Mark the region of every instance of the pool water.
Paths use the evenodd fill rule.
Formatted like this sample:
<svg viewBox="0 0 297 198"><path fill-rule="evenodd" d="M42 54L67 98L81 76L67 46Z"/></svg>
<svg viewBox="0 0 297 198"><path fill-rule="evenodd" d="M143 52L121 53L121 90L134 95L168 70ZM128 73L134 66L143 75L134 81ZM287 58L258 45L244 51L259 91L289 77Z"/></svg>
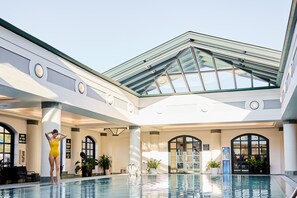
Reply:
<svg viewBox="0 0 297 198"><path fill-rule="evenodd" d="M205 198L220 197L230 198L234 197L238 198L243 197L269 197L282 198L286 197L284 193L276 181L273 176L255 176L233 175L225 175L215 176L195 174L160 174L156 175L143 175L140 177L130 177L126 175L117 175L106 178L98 177L87 180L86 179L74 181L65 181L60 185L39 184L28 187L22 187L0 190L0 197L14 197L18 198L23 197L33 198L37 197L48 198L103 197L122 197L120 198L129 197L161 198L166 197L201 197Z"/></svg>

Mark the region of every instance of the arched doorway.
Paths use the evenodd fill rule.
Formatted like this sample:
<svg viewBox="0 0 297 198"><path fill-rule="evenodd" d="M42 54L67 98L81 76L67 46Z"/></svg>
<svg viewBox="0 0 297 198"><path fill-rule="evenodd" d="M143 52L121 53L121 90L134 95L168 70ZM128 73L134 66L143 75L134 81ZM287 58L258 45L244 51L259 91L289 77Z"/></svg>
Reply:
<svg viewBox="0 0 297 198"><path fill-rule="evenodd" d="M231 140L232 170L233 174L239 173L240 174L254 174L252 173L261 174L270 174L269 163L269 140L263 136L256 134L244 134L239 136L238 136ZM249 163L252 158L254 163Z"/></svg>
<svg viewBox="0 0 297 198"><path fill-rule="evenodd" d="M84 152L88 158L92 158L95 159L95 142L93 138L89 136L86 136L82 141L82 152Z"/></svg>
<svg viewBox="0 0 297 198"><path fill-rule="evenodd" d="M179 136L172 139L168 142L169 162L169 173L182 173L186 172L191 173L197 172L200 173L200 162L201 140L191 136Z"/></svg>
<svg viewBox="0 0 297 198"><path fill-rule="evenodd" d="M0 160L4 167L13 167L14 165L14 132L12 128L7 125L3 123L0 123Z"/></svg>

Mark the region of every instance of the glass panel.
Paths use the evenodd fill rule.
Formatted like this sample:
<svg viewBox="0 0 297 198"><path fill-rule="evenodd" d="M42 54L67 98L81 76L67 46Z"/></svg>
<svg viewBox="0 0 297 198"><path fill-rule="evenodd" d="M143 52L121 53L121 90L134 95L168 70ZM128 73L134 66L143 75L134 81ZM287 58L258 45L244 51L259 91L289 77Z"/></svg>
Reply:
<svg viewBox="0 0 297 198"><path fill-rule="evenodd" d="M178 74L180 75L170 75L170 78L174 87L177 93L178 92L188 92L188 90L186 86L183 78L182 75Z"/></svg>
<svg viewBox="0 0 297 198"><path fill-rule="evenodd" d="M235 72L237 87L238 88L251 88L251 75L248 73L242 70L238 69L236 69Z"/></svg>
<svg viewBox="0 0 297 198"><path fill-rule="evenodd" d="M162 75L164 76L160 76L157 81L157 82L159 85L159 87L162 93L173 93L173 91L170 84L169 83L169 82L166 75Z"/></svg>
<svg viewBox="0 0 297 198"><path fill-rule="evenodd" d="M263 80L259 78L254 75L253 76L253 87L265 87L269 86L269 82Z"/></svg>
<svg viewBox="0 0 297 198"><path fill-rule="evenodd" d="M253 140L258 140L258 136L252 135L251 138Z"/></svg>
<svg viewBox="0 0 297 198"><path fill-rule="evenodd" d="M85 149L85 143L82 144L82 149Z"/></svg>
<svg viewBox="0 0 297 198"><path fill-rule="evenodd" d="M246 148L244 149L243 147L241 150L241 154L248 155L248 149Z"/></svg>
<svg viewBox="0 0 297 198"><path fill-rule="evenodd" d="M258 146L258 141L252 141L252 147L258 147L259 145Z"/></svg>
<svg viewBox="0 0 297 198"><path fill-rule="evenodd" d="M11 143L11 135L9 134L5 134L5 143Z"/></svg>
<svg viewBox="0 0 297 198"><path fill-rule="evenodd" d="M235 141L239 141L240 139L240 137L239 137L234 140Z"/></svg>
<svg viewBox="0 0 297 198"><path fill-rule="evenodd" d="M4 157L4 162L10 162L10 154L5 154Z"/></svg>
<svg viewBox="0 0 297 198"><path fill-rule="evenodd" d="M252 148L252 155L257 155L258 153L258 148Z"/></svg>
<svg viewBox="0 0 297 198"><path fill-rule="evenodd" d="M241 136L241 140L247 140L248 138L248 136L246 134L245 136Z"/></svg>
<svg viewBox="0 0 297 198"><path fill-rule="evenodd" d="M5 144L5 148L4 152L6 153L10 153L11 151L11 145L9 144Z"/></svg>
<svg viewBox="0 0 297 198"><path fill-rule="evenodd" d="M264 148L260 147L260 154L266 154L267 151L266 148Z"/></svg>
<svg viewBox="0 0 297 198"><path fill-rule="evenodd" d="M167 73L170 74L180 74L181 73L180 68L177 63L176 61L170 65L167 70Z"/></svg>
<svg viewBox="0 0 297 198"><path fill-rule="evenodd" d="M195 51L195 55L196 55L200 71L210 71L214 70L214 66L212 58L210 55L204 52L200 51L197 49L193 50Z"/></svg>
<svg viewBox="0 0 297 198"><path fill-rule="evenodd" d="M154 83L147 89L147 93L150 94L159 94L159 92L155 83Z"/></svg>
<svg viewBox="0 0 297 198"><path fill-rule="evenodd" d="M234 79L233 72L232 70L226 70L224 71L218 71L218 74L221 86L221 89L235 89Z"/></svg>
<svg viewBox="0 0 297 198"><path fill-rule="evenodd" d="M186 137L186 142L192 142L193 140L194 139L190 137Z"/></svg>
<svg viewBox="0 0 297 198"><path fill-rule="evenodd" d="M5 134L0 134L0 143L3 143L4 141L3 137L4 135Z"/></svg>
<svg viewBox="0 0 297 198"><path fill-rule="evenodd" d="M87 142L91 143L92 142L90 138L87 138Z"/></svg>
<svg viewBox="0 0 297 198"><path fill-rule="evenodd" d="M88 144L88 148L87 146L88 149L92 149L92 144Z"/></svg>
<svg viewBox="0 0 297 198"><path fill-rule="evenodd" d="M4 148L3 144L0 144L0 153L4 152L3 151L3 147Z"/></svg>
<svg viewBox="0 0 297 198"><path fill-rule="evenodd" d="M203 91L203 88L201 84L200 75L199 77L198 73L196 74L187 74L185 75L188 83L191 90L192 91Z"/></svg>
<svg viewBox="0 0 297 198"><path fill-rule="evenodd" d="M3 133L4 132L4 128L0 126L0 133Z"/></svg>
<svg viewBox="0 0 297 198"><path fill-rule="evenodd" d="M194 72L198 71L198 70L194 62L191 50L189 49L188 49L184 52L178 57L182 66L183 70L185 73L190 72Z"/></svg>
<svg viewBox="0 0 297 198"><path fill-rule="evenodd" d="M176 143L174 142L173 144L171 141L170 146L170 148L176 148Z"/></svg>
<svg viewBox="0 0 297 198"><path fill-rule="evenodd" d="M234 149L234 153L236 154L240 154L240 149Z"/></svg>
<svg viewBox="0 0 297 198"><path fill-rule="evenodd" d="M226 69L232 69L232 65L231 65L228 63L219 59L215 58L216 66L217 70Z"/></svg>
<svg viewBox="0 0 297 198"><path fill-rule="evenodd" d="M260 145L266 147L266 141L260 141Z"/></svg>
<svg viewBox="0 0 297 198"><path fill-rule="evenodd" d="M4 129L4 131L6 134L10 134L8 130L6 129Z"/></svg>
<svg viewBox="0 0 297 198"><path fill-rule="evenodd" d="M248 146L248 141L241 141L241 147L247 148Z"/></svg>
<svg viewBox="0 0 297 198"><path fill-rule="evenodd" d="M259 136L259 140L266 140L264 138L260 137Z"/></svg>
<svg viewBox="0 0 297 198"><path fill-rule="evenodd" d="M206 73L201 73L205 87L206 90L217 90L219 89L218 85L217 78L214 72L208 72Z"/></svg>

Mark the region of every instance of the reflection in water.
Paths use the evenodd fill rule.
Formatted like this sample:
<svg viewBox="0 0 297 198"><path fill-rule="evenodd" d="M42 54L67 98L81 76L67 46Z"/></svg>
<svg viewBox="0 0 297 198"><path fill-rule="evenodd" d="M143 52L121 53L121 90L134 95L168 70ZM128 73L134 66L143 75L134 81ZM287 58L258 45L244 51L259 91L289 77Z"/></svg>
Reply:
<svg viewBox="0 0 297 198"><path fill-rule="evenodd" d="M55 185L47 185L43 184L32 187L9 189L0 190L0 197L10 198L11 197L17 198L26 197L35 198L33 197L52 198L68 198L76 197L80 198L89 197L117 197L148 198L183 197L222 197L226 198L241 197L273 197L284 198L285 196L276 182L271 176L259 176L227 175L215 176L195 174L177 174L173 175L161 174L156 175L143 175L140 177L131 177L123 175L114 176L110 178L94 179L72 182L63 183L59 186Z"/></svg>

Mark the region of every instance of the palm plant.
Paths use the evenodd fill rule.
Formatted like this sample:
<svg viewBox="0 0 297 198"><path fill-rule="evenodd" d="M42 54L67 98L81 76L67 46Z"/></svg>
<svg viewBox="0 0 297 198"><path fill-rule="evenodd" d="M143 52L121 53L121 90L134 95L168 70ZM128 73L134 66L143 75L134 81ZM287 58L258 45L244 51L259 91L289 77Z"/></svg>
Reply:
<svg viewBox="0 0 297 198"><path fill-rule="evenodd" d="M106 170L110 168L112 166L112 162L109 156L103 154L99 159L98 164L99 167L103 169L103 174L106 175Z"/></svg>

